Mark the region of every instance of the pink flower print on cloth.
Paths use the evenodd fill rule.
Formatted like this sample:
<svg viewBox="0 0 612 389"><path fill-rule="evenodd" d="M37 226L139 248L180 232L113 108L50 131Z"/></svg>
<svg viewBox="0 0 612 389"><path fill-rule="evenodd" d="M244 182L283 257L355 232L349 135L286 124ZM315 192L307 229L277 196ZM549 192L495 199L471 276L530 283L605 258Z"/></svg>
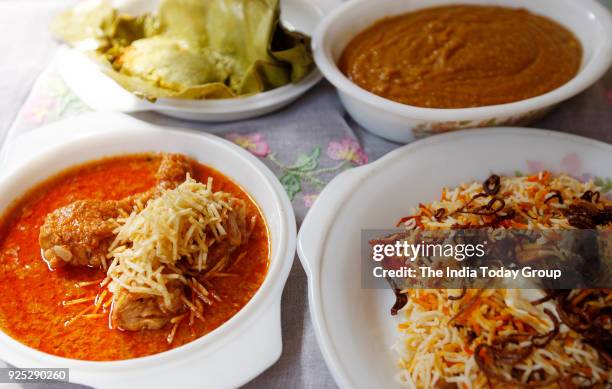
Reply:
<svg viewBox="0 0 612 389"><path fill-rule="evenodd" d="M305 194L302 196L304 204L305 207L310 209L319 195L318 193L308 193L310 194Z"/></svg>
<svg viewBox="0 0 612 389"><path fill-rule="evenodd" d="M38 125L43 123L51 111L55 108L56 104L56 99L49 97L37 97L30 101L24 110L24 117L27 122Z"/></svg>
<svg viewBox="0 0 612 389"><path fill-rule="evenodd" d="M327 153L330 158L337 161L347 161L354 165L362 165L368 163L368 157L359 144L355 139L348 137L338 141L331 141L328 146Z"/></svg>
<svg viewBox="0 0 612 389"><path fill-rule="evenodd" d="M262 134L258 133L249 133L245 134L231 133L225 137L245 149L249 151L253 154L259 157L266 157L270 152L270 148L268 144L265 140Z"/></svg>

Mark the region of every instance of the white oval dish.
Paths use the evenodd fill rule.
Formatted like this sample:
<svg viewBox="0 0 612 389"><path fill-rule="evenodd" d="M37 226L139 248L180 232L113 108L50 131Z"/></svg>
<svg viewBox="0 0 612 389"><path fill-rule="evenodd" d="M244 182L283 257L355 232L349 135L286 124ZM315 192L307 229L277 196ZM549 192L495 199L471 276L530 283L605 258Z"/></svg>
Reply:
<svg viewBox="0 0 612 389"><path fill-rule="evenodd" d="M612 18L609 11L595 0L525 0L518 2L514 0L465 0L460 3L521 7L556 20L574 32L581 42L584 50L583 62L578 74L564 85L543 95L512 103L482 107L458 109L439 109L415 107L388 100L365 90L352 83L338 68L336 64L343 50L352 38L379 19L387 16L405 13L428 7L457 3L453 0L417 0L409 1L387 0L352 0L333 10L318 26L313 37L314 58L320 71L338 90L341 101L351 116L366 129L382 137L399 142L407 142L422 136L459 129L497 125L524 125L544 115L557 104L579 93L598 80L612 64Z"/></svg>
<svg viewBox="0 0 612 389"><path fill-rule="evenodd" d="M191 120L213 122L221 122L239 120L260 116L282 108L292 102L316 84L323 76L315 69L306 77L297 83L284 86L252 96L229 99L206 100L160 99L154 103L138 98L126 90L102 72L101 66L76 49L63 47L58 54L57 62L58 70L65 82L84 103L93 109L99 111L133 112L142 111L156 111L168 116ZM288 27L310 35L323 16L341 3L341 0L281 0L281 22ZM125 12L136 15L154 10L158 1L134 0L116 0L112 2L116 8Z"/></svg>
<svg viewBox="0 0 612 389"><path fill-rule="evenodd" d="M155 388L184 387L223 388L240 386L258 375L273 364L280 356L282 348L280 313L281 294L294 259L296 227L294 213L286 193L272 172L254 156L232 143L212 135L156 127L123 115L98 113L85 115L47 126L27 134L15 141L5 155L0 182L0 211L4 212L9 203L28 189L50 176L70 166L109 155L153 151L180 152L193 157L203 164L212 166L234 180L250 194L260 207L269 228L271 253L269 270L263 284L250 301L234 317L212 332L190 343L172 350L151 356L123 361L103 362L82 361L54 356L25 346L0 330L0 359L18 367L70 368L70 381L99 388L127 388L142 387Z"/></svg>
<svg viewBox="0 0 612 389"><path fill-rule="evenodd" d="M396 329L397 321L388 313L395 300L391 290L361 289L361 229L392 229L400 217L409 214L412 207L438 199L444 186L453 187L463 182L475 180L484 181L492 172L513 175L518 169L523 171L547 169L556 172L566 171L575 176L590 174L608 179L612 176L612 145L572 135L544 130L513 128L484 128L451 133L428 138L403 147L368 165L347 171L334 178L321 193L304 220L298 235L298 254L309 278L309 305L317 338L325 359L338 385L342 388L394 388L400 386L395 380L397 357L390 347L398 340Z"/></svg>

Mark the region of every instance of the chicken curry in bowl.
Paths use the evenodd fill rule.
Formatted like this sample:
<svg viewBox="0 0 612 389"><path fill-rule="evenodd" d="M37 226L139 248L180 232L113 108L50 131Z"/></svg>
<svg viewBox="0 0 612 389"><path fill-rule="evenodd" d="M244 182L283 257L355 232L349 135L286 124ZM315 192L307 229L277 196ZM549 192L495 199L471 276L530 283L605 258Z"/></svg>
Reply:
<svg viewBox="0 0 612 389"><path fill-rule="evenodd" d="M48 353L68 358L99 361L122 360L154 354L178 347L207 334L234 316L255 294L265 279L269 261L269 233L259 207L240 186L216 170L179 154L139 154L111 157L71 168L36 186L13 204L0 221L0 329L28 346Z"/></svg>

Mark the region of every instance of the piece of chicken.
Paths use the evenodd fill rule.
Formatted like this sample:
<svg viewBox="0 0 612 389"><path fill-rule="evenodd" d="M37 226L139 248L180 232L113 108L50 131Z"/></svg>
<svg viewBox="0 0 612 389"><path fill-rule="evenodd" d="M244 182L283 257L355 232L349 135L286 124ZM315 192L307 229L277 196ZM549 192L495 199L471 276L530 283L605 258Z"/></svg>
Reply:
<svg viewBox="0 0 612 389"><path fill-rule="evenodd" d="M214 243L209 249L206 265L206 270L209 271L215 268L219 262L225 259L229 259L231 256L239 247L248 242L255 223L254 217L251 221L247 219L247 211L245 202L239 199L231 199L230 204L232 211L227 215L226 234L219 242ZM215 270L222 271L225 266L229 265L227 260L224 267Z"/></svg>
<svg viewBox="0 0 612 389"><path fill-rule="evenodd" d="M116 226L111 220L118 216L120 209L115 201L80 200L58 209L47 216L44 225L40 228L39 241L44 257L50 267L54 269L67 264L78 266L85 266L100 267L105 259L107 251L114 237L113 231Z"/></svg>
<svg viewBox="0 0 612 389"><path fill-rule="evenodd" d="M156 175L157 185L148 191L116 201L112 200L103 201L97 200L79 200L58 209L48 214L45 221L39 232L39 242L43 253L43 257L52 269L65 265L99 267L103 266L110 245L114 238L113 230L118 225L112 220L120 216L121 212L130 212L137 200L144 204L150 199L159 195L161 189L172 189L184 181L188 173L192 175L192 168L189 159L181 155L171 154L164 154Z"/></svg>
<svg viewBox="0 0 612 389"><path fill-rule="evenodd" d="M183 155L177 154L164 154L161 162L156 174L157 186L153 189L156 193L151 197L156 197L159 193L159 189L173 189L186 180L186 175L188 174L193 178L193 169L191 160Z"/></svg>
<svg viewBox="0 0 612 389"><path fill-rule="evenodd" d="M111 313L111 322L114 328L133 331L146 329L153 330L162 328L169 323L171 319L187 310L186 306L182 300L186 288L180 281L175 281L166 285L171 296L169 306L165 305L162 297L130 292L122 288L114 292ZM226 234L222 239L211 246L206 264L207 271L218 266L215 271L223 271L228 264L231 256L238 248L247 242L252 231L253 221L247 221L246 202L233 198L230 202L232 209L227 215Z"/></svg>
<svg viewBox="0 0 612 389"><path fill-rule="evenodd" d="M186 310L182 300L184 293L184 286L178 280L168 284L167 287L170 294L170 306L166 306L163 301L162 297L129 292L125 289L121 288L114 293L111 314L111 324L113 328L130 331L147 330L155 330L163 328L174 317Z"/></svg>

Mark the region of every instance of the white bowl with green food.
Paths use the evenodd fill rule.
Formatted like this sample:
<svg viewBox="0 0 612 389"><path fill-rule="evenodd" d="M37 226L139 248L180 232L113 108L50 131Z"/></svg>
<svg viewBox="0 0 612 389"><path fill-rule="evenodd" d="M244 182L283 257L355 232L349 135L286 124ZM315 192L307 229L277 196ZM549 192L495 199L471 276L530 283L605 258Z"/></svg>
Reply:
<svg viewBox="0 0 612 389"><path fill-rule="evenodd" d="M225 1L193 2L126 0L105 1L91 0L82 3L58 16L52 25L54 35L68 44L59 52L58 69L65 82L84 103L96 110L127 112L156 111L170 116L192 120L216 122L239 120L266 114L289 104L321 80L310 52L309 36L325 13L340 1L271 0L252 2L233 0L231 12Z"/></svg>

